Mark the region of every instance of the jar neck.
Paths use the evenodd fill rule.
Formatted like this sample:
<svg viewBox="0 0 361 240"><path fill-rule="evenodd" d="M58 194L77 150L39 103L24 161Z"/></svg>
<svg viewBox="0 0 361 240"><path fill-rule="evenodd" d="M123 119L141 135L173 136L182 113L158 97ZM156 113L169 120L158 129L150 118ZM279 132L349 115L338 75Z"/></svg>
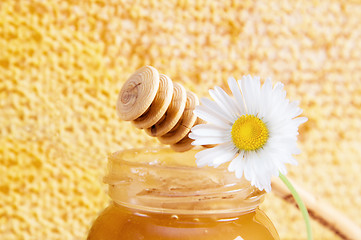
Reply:
<svg viewBox="0 0 361 240"><path fill-rule="evenodd" d="M118 204L133 209L155 213L184 214L215 214L246 213L254 210L262 202L264 193L253 187L246 180L237 178L225 168L216 169L212 168L198 168L195 164L194 154L198 151L191 151L184 153L176 153L171 150L164 149L150 150L134 150L120 152L116 152L109 157L109 173L104 179L109 185L109 194L113 201Z"/></svg>

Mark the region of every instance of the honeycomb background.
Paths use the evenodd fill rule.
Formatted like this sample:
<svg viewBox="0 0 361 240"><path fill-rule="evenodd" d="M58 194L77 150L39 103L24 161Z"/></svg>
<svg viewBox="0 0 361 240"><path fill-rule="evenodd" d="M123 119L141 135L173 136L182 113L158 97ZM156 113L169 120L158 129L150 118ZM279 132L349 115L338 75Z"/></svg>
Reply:
<svg viewBox="0 0 361 240"><path fill-rule="evenodd" d="M84 239L92 222L109 201L102 179L106 168L107 154L121 149L143 146L159 146L158 142L128 123L119 121L115 112L115 101L122 84L137 68L149 64L201 96L208 96L207 90L217 85L224 87L229 76L241 77L246 74L260 75L263 79L269 76L284 83L290 99L301 100L301 106L309 120L300 130L300 146L303 153L297 156L299 167L289 167L289 176L298 184L331 204L361 226L361 136L361 3L357 1L285 1L192 1L188 0L148 1L28 1L2 0L0 4L0 239ZM305 239L307 234L299 211L270 193L262 206L276 226L282 239ZM340 239L318 223L311 222L316 240Z"/></svg>

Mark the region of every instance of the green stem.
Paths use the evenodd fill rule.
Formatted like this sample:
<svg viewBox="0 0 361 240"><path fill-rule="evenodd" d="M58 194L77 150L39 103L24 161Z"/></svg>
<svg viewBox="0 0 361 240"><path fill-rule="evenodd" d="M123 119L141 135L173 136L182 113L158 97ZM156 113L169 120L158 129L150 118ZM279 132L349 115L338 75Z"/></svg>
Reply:
<svg viewBox="0 0 361 240"><path fill-rule="evenodd" d="M307 234L308 240L312 240L313 239L312 235L312 231L308 211L303 202L301 198L294 187L287 178L283 174L279 173L279 176L280 178L288 188L291 192L298 205L301 212L303 216L304 220L306 224Z"/></svg>

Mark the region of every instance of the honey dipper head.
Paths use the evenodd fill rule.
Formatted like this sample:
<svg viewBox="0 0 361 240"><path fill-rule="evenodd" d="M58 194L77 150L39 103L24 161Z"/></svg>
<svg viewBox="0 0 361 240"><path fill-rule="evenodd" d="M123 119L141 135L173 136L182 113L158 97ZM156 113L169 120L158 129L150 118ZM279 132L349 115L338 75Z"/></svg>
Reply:
<svg viewBox="0 0 361 240"><path fill-rule="evenodd" d="M116 108L118 116L123 120L128 121L134 120L143 114L149 107L153 101L155 97L159 87L159 75L158 71L154 68L150 66L145 66L136 71L124 84L118 96L116 104Z"/></svg>
<svg viewBox="0 0 361 240"><path fill-rule="evenodd" d="M123 120L132 122L135 127L145 130L150 136L157 137L162 143L171 145L172 149L176 151L187 151L194 146L190 144L194 141L188 137L191 128L198 123L200 123L193 111L199 103L197 96L193 93L186 90L181 84L173 83L171 79L163 74L159 74L157 70L150 66L145 66L134 73L124 84L119 94L116 106L118 116Z"/></svg>

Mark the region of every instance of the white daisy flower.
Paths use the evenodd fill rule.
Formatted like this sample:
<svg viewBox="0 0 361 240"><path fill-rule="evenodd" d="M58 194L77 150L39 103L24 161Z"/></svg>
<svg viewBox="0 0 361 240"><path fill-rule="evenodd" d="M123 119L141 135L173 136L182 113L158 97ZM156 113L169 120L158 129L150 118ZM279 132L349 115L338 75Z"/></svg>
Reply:
<svg viewBox="0 0 361 240"><path fill-rule="evenodd" d="M286 98L286 93L281 82L277 82L273 88L269 77L261 88L260 77L243 76L242 80L236 81L233 77L227 80L234 97L229 96L223 89L217 87L209 92L214 101L205 98L201 98L202 105L196 107L195 114L209 123L193 127L189 137L195 140L192 145L202 145L219 144L216 146L196 153L196 161L198 166L212 166L216 167L229 161L228 170L235 173L238 178L245 177L254 186L262 190L271 191L271 176L279 176L279 173L286 174L285 163L298 164L292 155L301 153L297 146L298 126L308 120L304 117L297 117L303 112L298 106L298 102L291 102Z"/></svg>

